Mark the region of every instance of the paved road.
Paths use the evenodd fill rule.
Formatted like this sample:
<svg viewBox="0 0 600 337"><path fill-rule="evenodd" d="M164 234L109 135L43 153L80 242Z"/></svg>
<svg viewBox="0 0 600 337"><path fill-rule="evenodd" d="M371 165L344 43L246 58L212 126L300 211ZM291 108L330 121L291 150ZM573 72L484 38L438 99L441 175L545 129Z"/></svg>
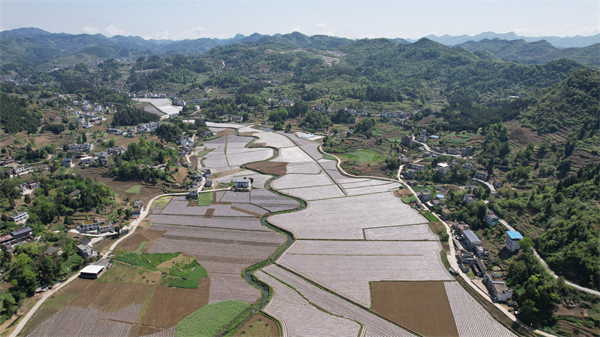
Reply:
<svg viewBox="0 0 600 337"><path fill-rule="evenodd" d="M489 183L479 179L473 178L472 179L474 180L483 184L484 184L490 189L491 195L495 195L496 193L496 191L493 185Z"/></svg>

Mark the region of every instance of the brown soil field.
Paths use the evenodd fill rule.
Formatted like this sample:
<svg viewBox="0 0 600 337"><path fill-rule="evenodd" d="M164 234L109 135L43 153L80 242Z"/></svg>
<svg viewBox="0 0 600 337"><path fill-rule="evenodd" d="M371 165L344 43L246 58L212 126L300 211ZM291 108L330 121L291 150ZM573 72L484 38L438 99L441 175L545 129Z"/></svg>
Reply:
<svg viewBox="0 0 600 337"><path fill-rule="evenodd" d="M157 287L146 312L140 323L144 325L165 328L171 327L193 312L208 304L210 288L210 280L207 276L200 279L199 287L196 289L186 289L171 287Z"/></svg>
<svg viewBox="0 0 600 337"><path fill-rule="evenodd" d="M434 222L429 224L432 230L435 234L439 234L445 232L445 226L440 222Z"/></svg>
<svg viewBox="0 0 600 337"><path fill-rule="evenodd" d="M130 337L137 337L151 334L163 331L165 330L146 326L137 325L133 325L130 331L129 336Z"/></svg>
<svg viewBox="0 0 600 337"><path fill-rule="evenodd" d="M223 130L216 133L215 135L220 136L233 135L235 134L235 130L230 128L227 128Z"/></svg>
<svg viewBox="0 0 600 337"><path fill-rule="evenodd" d="M398 324L424 336L438 336L459 337L458 332L443 282L372 282L373 311Z"/></svg>
<svg viewBox="0 0 600 337"><path fill-rule="evenodd" d="M234 169L230 170L229 170L217 173L212 175L214 179L215 178L223 176L226 176L237 173L241 171L239 168Z"/></svg>
<svg viewBox="0 0 600 337"><path fill-rule="evenodd" d="M78 298L78 296L94 283L94 280L76 279L50 297L32 317L21 332L20 331L19 336L25 336L32 332L36 327L49 318L53 316L66 306L71 305L74 300Z"/></svg>
<svg viewBox="0 0 600 337"><path fill-rule="evenodd" d="M96 296L93 299L88 305L76 305L81 296L86 295L86 292L93 291L92 287L88 288L77 300L71 304L75 306L85 306L95 308L102 311L111 312L120 310L131 304L139 304L143 303L148 292L155 286L142 284L118 283L108 283L98 292L94 291Z"/></svg>
<svg viewBox="0 0 600 337"><path fill-rule="evenodd" d="M252 148L261 148L266 146L266 143L258 142L254 142L247 147Z"/></svg>
<svg viewBox="0 0 600 337"><path fill-rule="evenodd" d="M213 208L208 208L205 213L204 216L204 218L210 219L212 218L215 211L215 209Z"/></svg>
<svg viewBox="0 0 600 337"><path fill-rule="evenodd" d="M144 229L139 229L133 234L118 245L122 247L127 251L136 251L139 247L142 242L147 241L143 248L141 252L147 252L152 245L156 239L163 235L167 231L163 231Z"/></svg>
<svg viewBox="0 0 600 337"><path fill-rule="evenodd" d="M236 206L231 206L231 209L240 212L254 216L258 218L259 218L263 215L249 211L240 208L234 207Z"/></svg>
<svg viewBox="0 0 600 337"><path fill-rule="evenodd" d="M154 271L149 271L142 268L133 267L119 262L114 262L110 269L103 274L100 281L115 283L131 283L155 285L159 283L162 273Z"/></svg>
<svg viewBox="0 0 600 337"><path fill-rule="evenodd" d="M187 168L183 167L178 167L178 172L173 175L173 177L177 183L183 183L187 176L188 170Z"/></svg>
<svg viewBox="0 0 600 337"><path fill-rule="evenodd" d="M161 183L154 185L150 185L137 181L120 181L114 180L104 174L109 170L106 168L97 167L99 168L87 168L83 170L78 170L77 174L85 179L85 178L89 177L94 181L106 184L116 193L119 194L119 200L126 196L131 200L141 200L146 204L153 198L158 195L163 194ZM142 185L142 188L138 194L127 194L124 192L135 185Z"/></svg>
<svg viewBox="0 0 600 337"><path fill-rule="evenodd" d="M257 314L236 333L233 336L265 337L280 337L279 330L275 321L261 314Z"/></svg>
<svg viewBox="0 0 600 337"><path fill-rule="evenodd" d="M395 197L400 198L404 197L405 196L410 196L412 193L406 188L402 188L404 189L395 190L393 193Z"/></svg>
<svg viewBox="0 0 600 337"><path fill-rule="evenodd" d="M283 162L256 162L258 163L253 163L245 165L248 168L254 170L264 174L271 174L275 175L282 176L286 174L286 165L289 163Z"/></svg>
<svg viewBox="0 0 600 337"><path fill-rule="evenodd" d="M137 233L137 230L136 233L135 233L124 240L118 245L120 246L127 251L135 251L139 248L140 244L144 241L146 241L147 238L141 234Z"/></svg>

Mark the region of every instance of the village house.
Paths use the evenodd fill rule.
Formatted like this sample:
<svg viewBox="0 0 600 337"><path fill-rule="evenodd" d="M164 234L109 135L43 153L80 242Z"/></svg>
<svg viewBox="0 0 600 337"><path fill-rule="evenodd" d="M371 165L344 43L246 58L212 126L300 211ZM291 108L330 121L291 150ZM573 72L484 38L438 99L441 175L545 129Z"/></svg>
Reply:
<svg viewBox="0 0 600 337"><path fill-rule="evenodd" d="M507 250L513 253L518 250L520 249L520 242L523 238L523 236L517 231L506 231L507 236L505 244Z"/></svg>
<svg viewBox="0 0 600 337"><path fill-rule="evenodd" d="M94 146L93 144L89 143L85 143L83 144L69 144L67 147L69 151L77 151L75 152L83 151L92 150Z"/></svg>
<svg viewBox="0 0 600 337"><path fill-rule="evenodd" d="M430 190L426 189L422 190L417 193L418 198L423 202L427 202L427 201L431 200L432 194Z"/></svg>
<svg viewBox="0 0 600 337"><path fill-rule="evenodd" d="M411 163L409 166L409 168L417 171L422 171L426 170L428 165L425 163Z"/></svg>
<svg viewBox="0 0 600 337"><path fill-rule="evenodd" d="M440 212L440 216L442 219L443 220L447 220L454 212L446 208L442 208L442 210Z"/></svg>
<svg viewBox="0 0 600 337"><path fill-rule="evenodd" d="M463 199L463 203L467 204L476 202L477 201L473 194L468 193L464 195Z"/></svg>
<svg viewBox="0 0 600 337"><path fill-rule="evenodd" d="M238 179L234 180L234 185L236 189L249 189L250 187L250 181L251 180L243 178L245 179Z"/></svg>
<svg viewBox="0 0 600 337"><path fill-rule="evenodd" d="M487 178L487 174L486 172L478 171L475 175L475 179L484 180L488 179Z"/></svg>
<svg viewBox="0 0 600 337"><path fill-rule="evenodd" d="M422 156L424 158L426 158L431 157L431 153L429 151L425 151Z"/></svg>
<svg viewBox="0 0 600 337"><path fill-rule="evenodd" d="M448 148L447 151L448 154L454 155L458 155L460 151L460 148Z"/></svg>
<svg viewBox="0 0 600 337"><path fill-rule="evenodd" d="M464 169L471 170L472 168L472 164L470 163L463 163L462 166Z"/></svg>
<svg viewBox="0 0 600 337"><path fill-rule="evenodd" d="M474 150L473 147L467 146L469 147L464 147L461 152L461 154L463 157L472 156L474 154Z"/></svg>
<svg viewBox="0 0 600 337"><path fill-rule="evenodd" d="M445 176L448 172L450 169L449 165L446 163L438 163L437 166L437 172L438 176Z"/></svg>
<svg viewBox="0 0 600 337"><path fill-rule="evenodd" d="M491 272L487 272L484 276L483 282L486 286L490 292L491 297L497 302L505 302L509 301L512 297L513 292L506 285L502 278L501 273Z"/></svg>
<svg viewBox="0 0 600 337"><path fill-rule="evenodd" d="M29 217L29 216L28 212L15 212L15 213L9 216L8 221L14 222L16 224L25 223Z"/></svg>
<svg viewBox="0 0 600 337"><path fill-rule="evenodd" d="M201 184L197 182L192 182L192 183L189 188L189 197L192 198L197 198L200 190L201 188Z"/></svg>
<svg viewBox="0 0 600 337"><path fill-rule="evenodd" d="M133 202L133 206L131 212L132 216L140 216L140 215L143 210L144 204L141 200L137 200Z"/></svg>
<svg viewBox="0 0 600 337"><path fill-rule="evenodd" d="M92 163L94 161L93 158L94 157L87 156L80 158L80 165L86 165Z"/></svg>
<svg viewBox="0 0 600 337"><path fill-rule="evenodd" d="M486 223L488 226L492 226L498 223L499 221L499 217L495 215L493 211L492 210L488 210L486 215L484 219Z"/></svg>
<svg viewBox="0 0 600 337"><path fill-rule="evenodd" d="M418 181L414 180L411 180L407 181L408 185L412 187L416 186L418 185Z"/></svg>
<svg viewBox="0 0 600 337"><path fill-rule="evenodd" d="M31 167L21 166L22 167L17 167L13 168L13 174L15 175L28 174L32 169Z"/></svg>
<svg viewBox="0 0 600 337"><path fill-rule="evenodd" d="M503 186L503 182L499 180L494 178L490 182L495 189L498 189L502 187Z"/></svg>
<svg viewBox="0 0 600 337"><path fill-rule="evenodd" d="M98 234L108 232L113 230L113 223L109 222L106 226L104 219L95 218L94 220L84 221L81 225L76 228L81 233L85 233L94 232Z"/></svg>
<svg viewBox="0 0 600 337"><path fill-rule="evenodd" d="M416 173L416 171L412 169L407 169L409 170L404 170L403 173L404 177L408 179L413 179Z"/></svg>
<svg viewBox="0 0 600 337"><path fill-rule="evenodd" d="M63 167L72 167L73 165L73 159L71 158L66 158L61 161Z"/></svg>

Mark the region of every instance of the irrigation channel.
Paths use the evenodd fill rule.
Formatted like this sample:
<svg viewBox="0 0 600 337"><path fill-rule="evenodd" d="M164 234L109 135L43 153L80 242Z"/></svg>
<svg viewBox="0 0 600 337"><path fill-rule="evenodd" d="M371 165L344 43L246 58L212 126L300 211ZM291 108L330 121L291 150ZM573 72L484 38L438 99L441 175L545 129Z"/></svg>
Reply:
<svg viewBox="0 0 600 337"><path fill-rule="evenodd" d="M292 233L270 224L267 219L273 215L295 212L303 210L307 207L307 203L301 199L283 194L271 188L270 184L281 176L273 175L273 178L269 179L265 184L265 189L270 191L278 195L298 201L300 205L298 208L291 210L285 210L263 215L260 219L261 225L280 233L286 235L286 242L279 247L274 253L270 255L268 259L246 268L242 271L242 276L247 283L257 288L261 291L261 296L259 301L251 306L249 311L244 312L245 317L240 320L236 320L221 333L216 336L223 336L228 335L244 326L253 316L264 308L272 296L270 287L257 279L254 274L258 270L263 268L271 264L275 261L294 243L295 239ZM271 148L275 151L273 157L264 161L269 161L277 157L279 152L277 148ZM248 146L253 143L256 138L247 145ZM242 165L241 167L254 171ZM237 135L238 130L235 130L235 135ZM278 321L274 319L277 323L279 325ZM270 317L267 313L266 316Z"/></svg>

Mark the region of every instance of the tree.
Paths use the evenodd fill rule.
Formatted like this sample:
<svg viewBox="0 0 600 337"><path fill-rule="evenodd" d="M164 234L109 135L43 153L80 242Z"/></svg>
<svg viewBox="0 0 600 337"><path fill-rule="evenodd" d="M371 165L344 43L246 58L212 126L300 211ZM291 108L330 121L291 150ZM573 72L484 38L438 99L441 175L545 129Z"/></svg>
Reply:
<svg viewBox="0 0 600 337"><path fill-rule="evenodd" d="M285 128L285 133L287 133L291 132L292 127L291 123L288 123Z"/></svg>
<svg viewBox="0 0 600 337"><path fill-rule="evenodd" d="M27 204L31 203L31 197L29 195L25 195L24 200L25 203Z"/></svg>

